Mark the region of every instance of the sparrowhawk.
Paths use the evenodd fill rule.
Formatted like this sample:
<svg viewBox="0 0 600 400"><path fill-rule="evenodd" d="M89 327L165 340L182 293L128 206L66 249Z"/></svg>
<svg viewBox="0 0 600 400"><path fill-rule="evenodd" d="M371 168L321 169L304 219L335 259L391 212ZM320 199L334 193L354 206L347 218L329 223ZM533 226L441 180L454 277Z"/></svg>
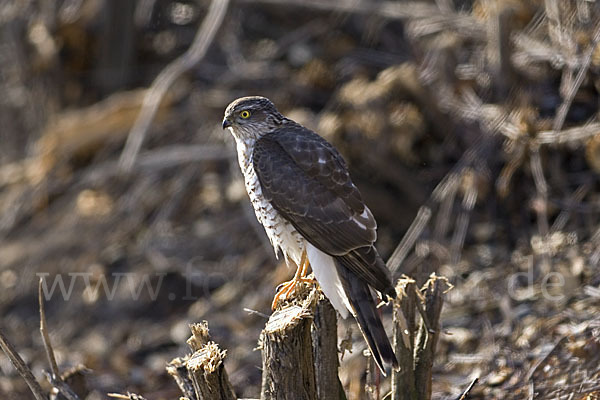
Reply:
<svg viewBox="0 0 600 400"><path fill-rule="evenodd" d="M372 354L381 371L385 374L384 363L398 369L397 361L377 311L371 288L379 292L384 299L396 296L388 269L374 246L376 238L376 221L350 177L345 161L335 148L318 134L283 116L267 98L255 96L236 99L226 109L222 126L229 129L236 141L239 164L245 179L245 185L259 222L263 225L276 253L281 250L287 263L292 260L298 267L295 277L277 293L274 304L282 293L286 295L292 291L298 281L305 280L309 264L317 281L330 302L344 319L350 313L355 317Z"/></svg>

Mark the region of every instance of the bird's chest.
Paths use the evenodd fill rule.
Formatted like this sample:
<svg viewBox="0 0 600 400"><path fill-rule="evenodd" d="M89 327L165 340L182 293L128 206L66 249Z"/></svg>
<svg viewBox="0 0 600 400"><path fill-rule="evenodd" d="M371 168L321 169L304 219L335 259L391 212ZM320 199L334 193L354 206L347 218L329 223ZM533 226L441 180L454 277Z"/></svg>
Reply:
<svg viewBox="0 0 600 400"><path fill-rule="evenodd" d="M299 265L305 245L303 238L288 221L283 218L270 202L265 199L260 183L252 162L252 155L253 143L246 143L239 140L237 144L238 155L238 159L244 178L246 190L249 196L258 220L264 227L277 256L278 249L281 249L287 262L290 259Z"/></svg>

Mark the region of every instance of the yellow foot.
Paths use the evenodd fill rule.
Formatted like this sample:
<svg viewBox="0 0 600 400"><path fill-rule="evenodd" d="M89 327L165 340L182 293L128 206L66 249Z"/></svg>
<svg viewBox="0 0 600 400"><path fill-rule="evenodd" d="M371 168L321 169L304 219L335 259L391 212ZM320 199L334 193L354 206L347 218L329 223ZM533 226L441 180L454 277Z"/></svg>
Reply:
<svg viewBox="0 0 600 400"><path fill-rule="evenodd" d="M294 291L298 283L312 283L316 281L310 278L306 278L308 271L309 263L306 254L305 250L302 255L301 261L294 276L292 280L285 282L281 284L277 287L277 291L272 303L272 310L276 310L275 309L280 299L286 300Z"/></svg>
<svg viewBox="0 0 600 400"><path fill-rule="evenodd" d="M299 283L313 283L317 280L310 278L295 278L291 280L280 284L277 288L277 292L273 300L272 305L272 310L275 310L277 305L280 300L286 300L290 295L294 293L296 288Z"/></svg>

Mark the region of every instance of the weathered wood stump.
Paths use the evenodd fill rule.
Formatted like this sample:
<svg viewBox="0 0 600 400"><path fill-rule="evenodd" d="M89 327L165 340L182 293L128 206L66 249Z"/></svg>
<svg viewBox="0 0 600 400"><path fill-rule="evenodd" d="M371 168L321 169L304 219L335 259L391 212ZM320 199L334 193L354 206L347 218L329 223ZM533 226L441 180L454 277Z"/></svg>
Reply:
<svg viewBox="0 0 600 400"><path fill-rule="evenodd" d="M345 399L345 395L339 377L338 372L339 364L337 326L337 314L335 310L328 300L322 295L316 306L312 332L312 341L318 399L323 400L336 400Z"/></svg>
<svg viewBox="0 0 600 400"><path fill-rule="evenodd" d="M305 299L300 301L296 300L296 304L287 305L275 311L270 318L261 334L260 343L262 354L263 371L261 393L261 400L288 400L291 393L297 400L310 400L317 399L317 393L311 331L314 310L318 296L318 292L314 288Z"/></svg>
<svg viewBox="0 0 600 400"><path fill-rule="evenodd" d="M392 372L392 400L426 400L431 398L432 386L432 369L440 328L439 320L443 304L443 295L445 290L451 287L446 278L432 274L421 290L417 289L414 280L406 277L400 280L396 288L399 295L394 302L394 348L400 364L400 370ZM417 311L422 317L417 327L416 320Z"/></svg>
<svg viewBox="0 0 600 400"><path fill-rule="evenodd" d="M190 325L192 335L187 342L193 352L192 354L181 358L176 358L168 364L167 371L175 380L185 397L191 400L236 400L237 398L229 381L228 376L223 364L226 354L226 350L221 350L217 344L210 339L207 322Z"/></svg>
<svg viewBox="0 0 600 400"><path fill-rule="evenodd" d="M409 279L404 279L399 281L396 287L398 298L394 303L393 319L394 323L394 333L393 346L400 366L400 370L392 373L392 391L394 400L418 400L418 394L415 386L414 367L414 355L415 319L416 283Z"/></svg>

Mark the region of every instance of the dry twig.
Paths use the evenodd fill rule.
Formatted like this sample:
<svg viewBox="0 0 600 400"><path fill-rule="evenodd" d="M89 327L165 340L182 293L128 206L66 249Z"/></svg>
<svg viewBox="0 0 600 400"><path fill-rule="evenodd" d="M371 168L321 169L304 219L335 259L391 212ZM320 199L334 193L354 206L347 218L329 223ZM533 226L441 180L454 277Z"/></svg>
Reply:
<svg viewBox="0 0 600 400"><path fill-rule="evenodd" d="M203 58L225 16L228 6L229 0L212 0L207 14L196 35L192 45L183 55L172 62L157 76L144 100L141 111L129 134L119 162L120 170L129 173L133 167L145 136L156 111L167 90L180 75L194 66Z"/></svg>
<svg viewBox="0 0 600 400"><path fill-rule="evenodd" d="M43 278L40 278L38 288L39 314L40 312L40 332L43 340L46 353L51 370L52 375L53 379L60 379L60 373L57 364L53 349L51 343L47 327L43 294L42 286L43 282Z"/></svg>
<svg viewBox="0 0 600 400"><path fill-rule="evenodd" d="M575 96L585 77L592 59L593 54L600 40L600 24L598 24L593 35L589 46L583 58L582 64L579 67L579 71L571 85L568 88L563 101L558 110L553 126L553 131L560 131L564 124L567 114Z"/></svg>
<svg viewBox="0 0 600 400"><path fill-rule="evenodd" d="M143 396L128 392L126 395L117 393L108 393L107 396L112 398L128 400L146 400Z"/></svg>
<svg viewBox="0 0 600 400"><path fill-rule="evenodd" d="M458 400L466 400L468 394L472 389L477 382L479 378L474 378L469 385L461 395L461 396L456 399Z"/></svg>
<svg viewBox="0 0 600 400"><path fill-rule="evenodd" d="M43 278L40 278L38 286L38 295L40 319L40 330L49 364L51 368L51 373L46 373L46 376L51 385L55 388L68 400L79 400L79 397L61 377L51 343L47 326L45 311L43 292L42 286L43 284Z"/></svg>
<svg viewBox="0 0 600 400"><path fill-rule="evenodd" d="M426 206L422 206L419 210L414 220L398 245L388 260L387 265L393 273L397 271L421 234L423 230L429 221L432 213L430 208Z"/></svg>
<svg viewBox="0 0 600 400"><path fill-rule="evenodd" d="M7 356L12 364L28 385L36 400L47 400L47 397L44 393L41 387L33 375L30 369L20 356L16 350L0 330L0 347Z"/></svg>

